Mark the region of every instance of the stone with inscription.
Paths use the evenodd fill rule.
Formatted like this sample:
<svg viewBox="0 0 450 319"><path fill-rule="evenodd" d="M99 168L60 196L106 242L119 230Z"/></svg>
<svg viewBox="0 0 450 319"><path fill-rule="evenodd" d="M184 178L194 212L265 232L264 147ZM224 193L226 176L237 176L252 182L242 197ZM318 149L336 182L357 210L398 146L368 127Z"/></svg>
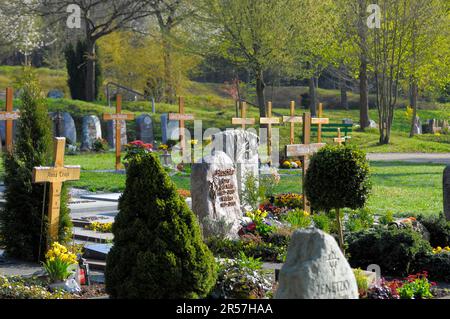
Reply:
<svg viewBox="0 0 450 319"><path fill-rule="evenodd" d="M249 131L245 131L238 129L240 130L229 130L222 132L213 135L213 144L214 150L225 152L232 160L236 166L236 173L239 195L245 190L245 183L246 177L250 174L258 178L259 174L259 153L258 155L259 140L257 135Z"/></svg>
<svg viewBox="0 0 450 319"><path fill-rule="evenodd" d="M67 112L50 112L50 116L52 120L53 133L55 137L66 137L66 144L76 145L77 139L77 134L74 120L71 115Z"/></svg>
<svg viewBox="0 0 450 319"><path fill-rule="evenodd" d="M160 116L161 121L162 139L162 143L167 143L168 140L178 140L179 138L179 126L179 121L175 120L169 120L169 116L166 112Z"/></svg>
<svg viewBox="0 0 450 319"><path fill-rule="evenodd" d="M450 221L450 165L445 168L443 175L443 195L444 209L444 213L445 215L447 220Z"/></svg>
<svg viewBox="0 0 450 319"><path fill-rule="evenodd" d="M93 144L97 139L101 139L102 137L101 125L100 121L98 117L93 115L83 117L82 128L82 134L81 151L88 151L92 150Z"/></svg>
<svg viewBox="0 0 450 319"><path fill-rule="evenodd" d="M238 238L238 233L243 215L240 208L240 202L237 190L237 182L235 166L230 157L223 152L218 151L213 155L206 156L198 162L192 165L191 182L192 210L198 217L201 223L204 237L217 236L221 236L225 238L234 239Z"/></svg>
<svg viewBox="0 0 450 319"><path fill-rule="evenodd" d="M274 298L281 299L358 299L358 289L355 277L351 268L340 249L334 238L320 230L313 228L299 229L293 233L289 246L286 261L280 272L279 279L279 287Z"/></svg>
<svg viewBox="0 0 450 319"><path fill-rule="evenodd" d="M136 120L137 126L136 132L137 136L137 139L142 141L145 143L149 143L153 144L154 143L153 122L151 116L147 114L145 114L138 116Z"/></svg>
<svg viewBox="0 0 450 319"><path fill-rule="evenodd" d="M107 141L112 150L116 148L116 121L108 121L107 124ZM126 122L125 120L120 120L120 125L121 145L122 150L127 143L127 139Z"/></svg>

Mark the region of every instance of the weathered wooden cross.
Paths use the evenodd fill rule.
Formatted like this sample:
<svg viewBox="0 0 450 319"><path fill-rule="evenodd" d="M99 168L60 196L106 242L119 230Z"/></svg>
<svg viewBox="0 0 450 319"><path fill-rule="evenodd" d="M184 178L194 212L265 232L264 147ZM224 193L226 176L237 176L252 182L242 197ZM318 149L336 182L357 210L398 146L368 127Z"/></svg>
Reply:
<svg viewBox="0 0 450 319"><path fill-rule="evenodd" d="M341 131L339 127L337 130L338 130L338 137L336 138L334 138L334 142L338 144L340 146L341 146L343 142L344 143L346 142L346 138L344 136L342 139L341 135Z"/></svg>
<svg viewBox="0 0 450 319"><path fill-rule="evenodd" d="M283 116L283 122L286 123L290 123L290 143L294 145L295 133L295 123L299 123L300 124L304 123L303 117L295 116L295 102L291 100L290 111L290 116ZM321 143L321 125L325 124L329 124L329 118L322 118L322 104L320 104L319 107L319 117L313 118L310 117L311 124L314 125L318 125L318 143Z"/></svg>
<svg viewBox="0 0 450 319"><path fill-rule="evenodd" d="M13 112L13 89L9 87L6 90L6 112L0 112L0 121L6 121L6 128L5 132L6 148L8 152L12 152L13 142L13 121L18 119L20 116L20 112Z"/></svg>
<svg viewBox="0 0 450 319"><path fill-rule="evenodd" d="M268 142L268 151L269 163L272 164L271 158L272 152L272 125L276 124L280 124L280 118L276 117L272 117L272 102L268 102L267 117L264 117L260 118L260 124L264 124L267 125L268 133L268 139L267 144Z"/></svg>
<svg viewBox="0 0 450 319"><path fill-rule="evenodd" d="M131 114L121 114L122 108L122 96L117 94L116 101L116 114L104 114L102 118L106 121L115 121L115 140L116 158L116 162L115 166L116 170L119 170L121 166L121 121L133 120L135 117Z"/></svg>
<svg viewBox="0 0 450 319"><path fill-rule="evenodd" d="M303 113L303 144L295 144L286 146L286 157L301 157L303 162L302 169L303 200L304 203L303 206L304 211L310 213L311 211L310 203L308 202L305 191L305 175L309 166L309 157L327 144L323 143L317 143L311 144L311 124L312 122L310 113Z"/></svg>
<svg viewBox="0 0 450 319"><path fill-rule="evenodd" d="M243 130L245 130L247 124L248 125L254 125L256 121L254 118L247 118L246 102L239 102L242 104L240 105L241 111L241 118L232 118L232 124L235 125L241 125Z"/></svg>
<svg viewBox="0 0 450 319"><path fill-rule="evenodd" d="M50 184L48 207L49 238L51 242L58 240L59 218L60 212L60 206L62 183L66 181L76 180L80 180L80 166L64 166L64 156L66 139L62 137L55 137L54 156L54 167L33 167L32 183L44 183L49 182Z"/></svg>
<svg viewBox="0 0 450 319"><path fill-rule="evenodd" d="M179 113L170 113L169 116L169 120L178 121L179 121L179 129L180 149L182 158L184 158L185 151L186 147L185 132L185 121L194 120L194 115L189 114L185 114L185 110L184 97L179 97Z"/></svg>

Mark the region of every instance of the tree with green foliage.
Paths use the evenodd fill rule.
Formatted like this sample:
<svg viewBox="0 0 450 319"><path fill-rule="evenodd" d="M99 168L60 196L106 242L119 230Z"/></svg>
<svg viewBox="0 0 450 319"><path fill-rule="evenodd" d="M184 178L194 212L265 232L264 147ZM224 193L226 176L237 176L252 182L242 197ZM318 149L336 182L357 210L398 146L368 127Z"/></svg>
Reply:
<svg viewBox="0 0 450 319"><path fill-rule="evenodd" d="M105 275L107 292L114 298L171 298L199 298L207 296L214 285L217 275L214 257L202 240L199 223L182 198L178 194L175 187L154 153L141 153L129 158L125 191L119 201L119 212L113 225L114 245L108 255Z"/></svg>
<svg viewBox="0 0 450 319"><path fill-rule="evenodd" d="M79 39L75 47L71 44L68 45L65 50L66 64L68 75L68 85L73 99L82 100L87 101L86 90L87 72L86 74L87 56L87 44ZM99 90L101 83L101 69L100 64L98 61L95 65L95 99L98 99ZM96 48L97 55L98 57L98 48Z"/></svg>
<svg viewBox="0 0 450 319"><path fill-rule="evenodd" d="M46 185L32 183L32 172L34 167L51 165L53 147L52 142L51 124L47 112L47 107L35 75L32 70L26 69L23 78L19 81L23 92L21 96L22 104L20 108L21 116L18 126L18 135L12 154L4 153L5 174L4 181L6 189L5 194L6 203L4 208L0 211L0 245L4 246L7 254L16 258L33 261L43 260L46 251L48 222L47 218L48 204L48 194ZM59 232L59 241L65 243L70 237L71 223L67 203L68 197L66 188L62 187Z"/></svg>
<svg viewBox="0 0 450 319"><path fill-rule="evenodd" d="M365 152L358 150L351 146L337 146L329 145L322 149L311 157L310 165L305 176L305 191L313 209L327 211L334 209L336 213L341 249L343 246L343 234L339 209L346 208L356 209L364 207L371 189L369 166Z"/></svg>
<svg viewBox="0 0 450 319"><path fill-rule="evenodd" d="M287 47L290 43L294 34L291 30L293 28L292 13L296 5L294 0L279 1L263 0L259 1L247 0L233 0L229 1L215 0L204 0L199 2L198 14L203 37L207 35L206 43L210 43L212 51L218 52L224 57L237 65L249 69L256 82L257 104L259 108L261 118L266 116L265 88L264 73L271 68L277 65L283 65L287 60Z"/></svg>

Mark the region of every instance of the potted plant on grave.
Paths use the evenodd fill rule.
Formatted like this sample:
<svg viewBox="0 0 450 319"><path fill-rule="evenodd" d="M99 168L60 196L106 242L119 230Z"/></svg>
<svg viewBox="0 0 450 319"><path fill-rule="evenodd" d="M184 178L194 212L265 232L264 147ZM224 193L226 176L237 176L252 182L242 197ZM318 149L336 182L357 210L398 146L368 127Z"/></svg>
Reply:
<svg viewBox="0 0 450 319"><path fill-rule="evenodd" d="M131 159L135 158L139 159L140 158L145 154L153 152L153 145L148 143L144 143L144 142L140 140L135 140L137 141L130 142L129 144L125 145L125 148L126 154L123 161L126 170L128 167L129 163Z"/></svg>
<svg viewBox="0 0 450 319"><path fill-rule="evenodd" d="M49 277L50 281L49 289L54 290L64 290L73 293L82 291L81 290L77 282L73 279L68 279L77 273L78 265L77 256L62 245L55 241L51 246L51 249L46 253L45 257L46 259L43 265Z"/></svg>

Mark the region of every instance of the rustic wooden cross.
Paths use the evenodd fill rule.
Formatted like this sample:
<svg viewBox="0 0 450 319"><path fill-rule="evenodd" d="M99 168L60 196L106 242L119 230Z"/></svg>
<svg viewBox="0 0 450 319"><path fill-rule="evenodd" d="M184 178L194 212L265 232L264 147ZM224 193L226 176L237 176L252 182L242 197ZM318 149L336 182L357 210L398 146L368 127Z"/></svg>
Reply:
<svg viewBox="0 0 450 319"><path fill-rule="evenodd" d="M80 180L80 166L64 166L64 156L66 139L62 137L55 137L54 154L54 167L33 167L32 183L50 183L48 211L49 235L50 242L57 241L58 237L60 206L62 183L66 181L76 180Z"/></svg>
<svg viewBox="0 0 450 319"><path fill-rule="evenodd" d="M104 114L102 118L106 121L115 121L115 140L116 158L116 162L115 166L116 170L119 170L121 166L121 121L133 120L135 117L131 114L121 114L122 108L122 96L117 94L116 101L116 114Z"/></svg>
<svg viewBox="0 0 450 319"><path fill-rule="evenodd" d="M6 128L5 132L6 148L8 152L12 152L13 142L13 121L18 119L20 116L20 112L13 112L13 89L10 87L6 89L6 112L0 112L0 121L6 121Z"/></svg>
<svg viewBox="0 0 450 319"><path fill-rule="evenodd" d="M248 125L254 125L256 121L255 120L254 118L247 118L246 102L241 102L240 109L241 107L241 118L232 118L232 124L235 125L241 125L243 130L245 130L247 124Z"/></svg>
<svg viewBox="0 0 450 319"><path fill-rule="evenodd" d="M338 144L340 146L347 141L350 137L347 136L341 137L341 130L340 128L336 129L338 130L338 137L336 138L334 138L334 142Z"/></svg>
<svg viewBox="0 0 450 319"><path fill-rule="evenodd" d="M318 124L317 122L318 128L318 143L321 143L322 141L322 124L329 124L327 123L321 123L320 120ZM321 103L319 103L318 118L320 119L322 117L323 113L323 104Z"/></svg>
<svg viewBox="0 0 450 319"><path fill-rule="evenodd" d="M272 125L276 124L280 124L280 118L276 117L272 117L272 102L268 102L267 117L264 117L260 118L260 124L262 124L267 125L268 133L268 151L269 163L272 164L271 158L272 152Z"/></svg>
<svg viewBox="0 0 450 319"><path fill-rule="evenodd" d="M169 120L178 121L179 121L179 132L180 146L181 156L184 157L186 147L185 134L185 121L194 120L194 115L189 114L185 114L185 110L184 97L179 97L179 113L170 113L169 116Z"/></svg>
<svg viewBox="0 0 450 319"><path fill-rule="evenodd" d="M323 143L317 143L311 144L311 122L312 122L310 113L303 113L303 144L295 144L286 146L286 157L298 157L302 158L303 165L302 166L302 174L303 196L303 207L304 211L310 213L311 211L310 203L308 202L305 191L305 175L309 166L309 157L327 144Z"/></svg>

